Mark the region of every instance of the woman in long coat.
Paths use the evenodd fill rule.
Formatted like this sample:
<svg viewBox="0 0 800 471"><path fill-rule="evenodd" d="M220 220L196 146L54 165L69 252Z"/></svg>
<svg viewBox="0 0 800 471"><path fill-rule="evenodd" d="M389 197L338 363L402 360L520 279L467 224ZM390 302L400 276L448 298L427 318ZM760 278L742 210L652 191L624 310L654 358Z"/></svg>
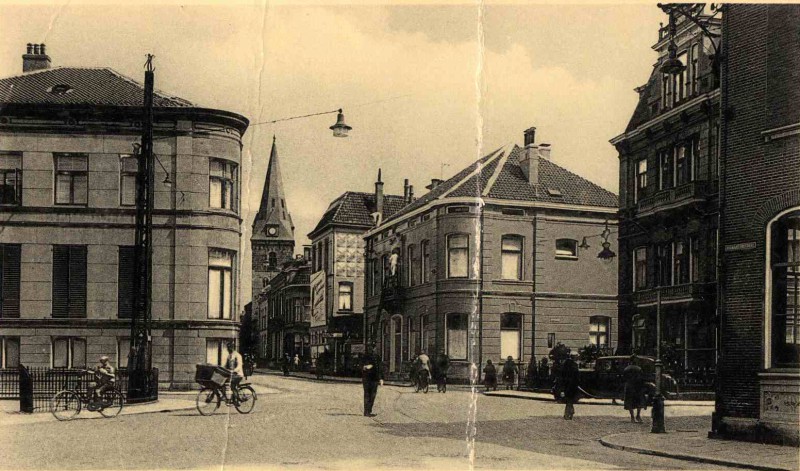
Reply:
<svg viewBox="0 0 800 471"><path fill-rule="evenodd" d="M641 410L644 405L643 394L643 374L642 370L636 363L637 355L632 355L630 359L630 363L623 371L623 378L625 382L624 389L624 408L629 411L631 422L635 422L642 423L641 415ZM636 412L636 416L634 419L634 409Z"/></svg>

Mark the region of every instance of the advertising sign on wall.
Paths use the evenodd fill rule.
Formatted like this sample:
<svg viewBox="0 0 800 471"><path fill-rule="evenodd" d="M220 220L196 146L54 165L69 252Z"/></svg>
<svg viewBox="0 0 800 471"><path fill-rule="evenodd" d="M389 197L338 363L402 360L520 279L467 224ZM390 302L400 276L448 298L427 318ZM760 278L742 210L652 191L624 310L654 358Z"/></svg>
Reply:
<svg viewBox="0 0 800 471"><path fill-rule="evenodd" d="M320 271L313 273L310 278L311 302L311 314L310 327L324 326L326 323L326 279L325 272L321 270Z"/></svg>

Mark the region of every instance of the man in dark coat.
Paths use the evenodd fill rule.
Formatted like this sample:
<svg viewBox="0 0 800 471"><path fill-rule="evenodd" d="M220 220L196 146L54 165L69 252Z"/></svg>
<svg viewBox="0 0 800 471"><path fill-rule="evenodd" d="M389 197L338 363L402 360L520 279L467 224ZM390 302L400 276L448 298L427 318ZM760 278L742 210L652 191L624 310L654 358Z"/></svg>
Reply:
<svg viewBox="0 0 800 471"><path fill-rule="evenodd" d="M364 416L373 417L377 414L372 414L372 410L377 394L378 387L383 385L383 367L380 357L374 351L374 347L369 346L366 354L363 358L362 367L362 382L364 393Z"/></svg>
<svg viewBox="0 0 800 471"><path fill-rule="evenodd" d="M564 420L572 420L574 413L574 404L577 398L579 386L579 368L577 363L578 353L573 351L568 358L564 361L560 370L560 379L562 386L562 392L565 403Z"/></svg>

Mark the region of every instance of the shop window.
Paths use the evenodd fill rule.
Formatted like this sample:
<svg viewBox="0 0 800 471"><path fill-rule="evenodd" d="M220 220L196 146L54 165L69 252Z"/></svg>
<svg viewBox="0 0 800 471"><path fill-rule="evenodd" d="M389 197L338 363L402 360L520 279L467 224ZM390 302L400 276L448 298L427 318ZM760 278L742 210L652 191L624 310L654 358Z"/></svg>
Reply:
<svg viewBox="0 0 800 471"><path fill-rule="evenodd" d="M522 251L523 245L522 238L518 236L503 236L501 242L501 271L503 279L518 280L522 280Z"/></svg>
<svg viewBox="0 0 800 471"><path fill-rule="evenodd" d="M510 355L514 360L519 360L521 355L522 323L522 315L515 313L506 313L501 315L501 336L500 341L501 359L506 360Z"/></svg>
<svg viewBox="0 0 800 471"><path fill-rule="evenodd" d="M771 363L771 367L800 367L800 211L794 211L771 223L769 227L770 249L768 256L771 274Z"/></svg>
<svg viewBox="0 0 800 471"><path fill-rule="evenodd" d="M15 368L19 367L20 361L20 341L19 337L0 337L0 368Z"/></svg>
<svg viewBox="0 0 800 471"><path fill-rule="evenodd" d="M576 259L578 256L578 241L571 239L557 239L556 242L556 253L555 251L556 258L569 259Z"/></svg>
<svg viewBox="0 0 800 471"><path fill-rule="evenodd" d="M607 347L609 344L610 317L604 316L592 316L590 319L589 340L589 344L603 347Z"/></svg>
<svg viewBox="0 0 800 471"><path fill-rule="evenodd" d="M84 338L70 337L61 337L53 339L52 350L52 368L86 368L86 341Z"/></svg>
<svg viewBox="0 0 800 471"><path fill-rule="evenodd" d="M467 356L468 322L468 318L467 314L448 314L446 318L446 328L447 340L446 338L447 353L451 359L460 360L465 360Z"/></svg>

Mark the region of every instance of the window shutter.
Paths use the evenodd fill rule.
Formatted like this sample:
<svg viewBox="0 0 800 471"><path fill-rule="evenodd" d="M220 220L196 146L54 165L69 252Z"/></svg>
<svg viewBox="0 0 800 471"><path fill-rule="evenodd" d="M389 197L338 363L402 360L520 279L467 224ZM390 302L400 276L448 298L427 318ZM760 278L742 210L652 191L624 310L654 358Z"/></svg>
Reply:
<svg viewBox="0 0 800 471"><path fill-rule="evenodd" d="M131 318L133 314L134 303L135 299L135 248L128 246L119 246L118 276L118 318Z"/></svg>
<svg viewBox="0 0 800 471"><path fill-rule="evenodd" d="M70 318L85 318L86 314L87 256L87 251L85 246L74 246L69 248L69 315Z"/></svg>
<svg viewBox="0 0 800 471"><path fill-rule="evenodd" d="M3 245L2 270L2 310L0 313L0 317L11 318L20 318L20 245Z"/></svg>
<svg viewBox="0 0 800 471"><path fill-rule="evenodd" d="M55 318L65 318L68 316L69 296L69 246L53 246L53 266L52 299L52 316Z"/></svg>

